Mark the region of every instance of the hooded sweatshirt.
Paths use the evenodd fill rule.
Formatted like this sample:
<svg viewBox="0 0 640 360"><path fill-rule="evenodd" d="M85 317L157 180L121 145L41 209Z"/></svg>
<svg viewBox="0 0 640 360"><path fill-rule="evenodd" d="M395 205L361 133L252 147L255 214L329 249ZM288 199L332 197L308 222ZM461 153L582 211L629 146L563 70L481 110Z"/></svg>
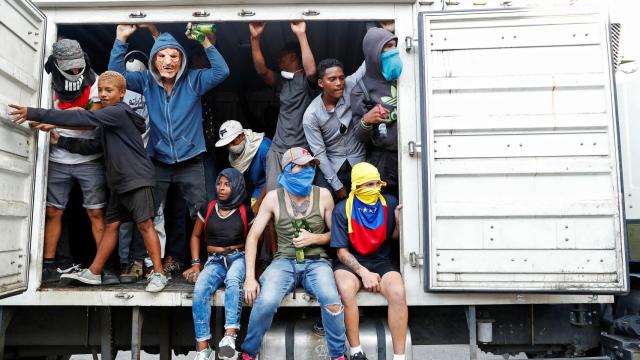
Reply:
<svg viewBox="0 0 640 360"><path fill-rule="evenodd" d="M391 187L398 187L398 147L397 118L397 86L396 81L388 81L382 76L380 57L384 45L389 41L398 38L389 31L379 28L370 28L363 40L363 49L366 66L366 72L362 80L373 103L380 104L388 110L390 121L386 123L387 131L387 137L380 137L377 126L364 126L361 121L368 110L365 105L365 96L360 86L355 86L351 93L352 121L356 122L355 134L359 141L367 145L367 161L377 167L383 180Z"/></svg>
<svg viewBox="0 0 640 360"><path fill-rule="evenodd" d="M146 100L150 121L150 137L148 145L148 150L152 157L158 161L167 164L172 164L191 159L205 151L205 141L202 127L202 113L201 96L211 90L229 76L229 68L216 48L212 46L204 50L212 67L208 69L186 69L188 61L185 50L172 35L163 32L156 40L150 53L148 70L129 72L125 70L124 58L129 45L116 39L111 54L109 64L109 70L117 71L125 76L128 89L143 94ZM163 86L160 75L153 62L157 52L167 48L177 48L182 54L182 65L176 77L176 82L169 97Z"/></svg>
<svg viewBox="0 0 640 360"><path fill-rule="evenodd" d="M96 111L62 111L34 108L28 108L27 119L34 120L55 125L77 127L102 127L101 140L104 153L107 182L109 188L119 194L142 187L155 185L154 167L148 156L144 147L141 134L146 131L145 119L139 115L127 104L121 102ZM64 141L82 141L81 139L61 138L62 146L67 146Z"/></svg>

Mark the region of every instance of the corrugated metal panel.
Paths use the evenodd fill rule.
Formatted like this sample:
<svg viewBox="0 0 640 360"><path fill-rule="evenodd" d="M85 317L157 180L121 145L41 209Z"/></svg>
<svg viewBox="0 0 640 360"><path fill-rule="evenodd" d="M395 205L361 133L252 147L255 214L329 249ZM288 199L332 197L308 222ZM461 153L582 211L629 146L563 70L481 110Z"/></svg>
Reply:
<svg viewBox="0 0 640 360"><path fill-rule="evenodd" d="M44 17L30 2L21 0L0 0L0 72L0 150L0 296L6 296L26 289L31 225L36 140L33 132L25 126L18 126L9 121L7 105L11 103L34 106L40 103L40 81L42 66L45 24Z"/></svg>
<svg viewBox="0 0 640 360"><path fill-rule="evenodd" d="M428 233L427 286L430 290L588 292L621 292L627 289L627 266L622 225L617 132L612 102L612 85L608 27L603 16L593 13L560 13L507 10L444 14L422 13L422 56L425 90L423 128L423 144L428 144L424 160L427 192L425 228Z"/></svg>

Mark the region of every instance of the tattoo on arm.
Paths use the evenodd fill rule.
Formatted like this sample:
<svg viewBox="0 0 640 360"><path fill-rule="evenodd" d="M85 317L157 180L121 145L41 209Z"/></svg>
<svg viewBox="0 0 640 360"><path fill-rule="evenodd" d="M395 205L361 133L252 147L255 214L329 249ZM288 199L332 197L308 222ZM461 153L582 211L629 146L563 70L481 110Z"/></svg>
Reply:
<svg viewBox="0 0 640 360"><path fill-rule="evenodd" d="M358 273L363 267L351 253L347 251L343 251L338 253L338 257L341 262L355 272Z"/></svg>

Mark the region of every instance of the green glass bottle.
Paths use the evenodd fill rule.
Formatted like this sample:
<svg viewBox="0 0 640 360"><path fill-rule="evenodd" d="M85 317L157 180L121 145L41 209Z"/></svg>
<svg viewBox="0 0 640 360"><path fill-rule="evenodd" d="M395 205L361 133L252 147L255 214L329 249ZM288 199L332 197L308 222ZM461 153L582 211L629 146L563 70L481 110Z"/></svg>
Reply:
<svg viewBox="0 0 640 360"><path fill-rule="evenodd" d="M201 23L199 24L192 24L191 29L191 31L194 31L199 32L204 34L211 33L216 33L217 29L216 28L216 24L211 23L207 24L208 23Z"/></svg>
<svg viewBox="0 0 640 360"><path fill-rule="evenodd" d="M206 36L205 34L210 33L216 33L217 28L215 24L209 24L204 23L200 24L192 24L189 30L191 34L197 41L201 42L205 40Z"/></svg>
<svg viewBox="0 0 640 360"><path fill-rule="evenodd" d="M304 263L305 256L304 255L304 248L295 248L295 252L296 262L302 264L300 263ZM298 223L296 220L292 220L292 226L294 230L294 238L298 237L300 235L301 225L303 225L303 223Z"/></svg>

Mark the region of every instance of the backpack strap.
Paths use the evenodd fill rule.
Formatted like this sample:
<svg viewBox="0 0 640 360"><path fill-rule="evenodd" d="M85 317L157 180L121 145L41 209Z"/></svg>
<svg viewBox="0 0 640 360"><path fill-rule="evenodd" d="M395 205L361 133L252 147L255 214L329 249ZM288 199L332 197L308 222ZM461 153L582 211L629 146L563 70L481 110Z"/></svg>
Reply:
<svg viewBox="0 0 640 360"><path fill-rule="evenodd" d="M358 80L357 84L362 91L366 102L370 103L371 102L371 98L367 88L366 87L362 78Z"/></svg>
<svg viewBox="0 0 640 360"><path fill-rule="evenodd" d="M208 208L204 222L204 238L205 242L207 241L206 234L206 229L208 220L210 215L216 204L216 200L214 198L209 204Z"/></svg>
<svg viewBox="0 0 640 360"><path fill-rule="evenodd" d="M242 219L244 231L244 236L246 239L246 237L248 233L248 221L246 209L245 204L240 204L239 209L240 214Z"/></svg>

